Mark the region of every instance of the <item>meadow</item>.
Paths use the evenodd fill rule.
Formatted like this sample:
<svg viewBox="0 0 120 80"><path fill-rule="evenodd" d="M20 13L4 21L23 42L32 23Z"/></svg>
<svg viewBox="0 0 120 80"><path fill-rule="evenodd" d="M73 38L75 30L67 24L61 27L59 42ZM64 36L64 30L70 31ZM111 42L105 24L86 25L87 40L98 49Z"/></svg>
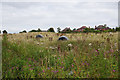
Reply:
<svg viewBox="0 0 120 80"><path fill-rule="evenodd" d="M60 34L49 32L36 32L34 33L26 33L12 34L8 34L2 37L2 77L5 78L18 78L16 77L23 78L118 78L118 32L112 33L97 33L99 34L91 33L68 33L64 34L58 33ZM57 41L57 39L62 35L66 36L70 39L67 41ZM37 34L41 34L45 37L37 40L35 37Z"/></svg>

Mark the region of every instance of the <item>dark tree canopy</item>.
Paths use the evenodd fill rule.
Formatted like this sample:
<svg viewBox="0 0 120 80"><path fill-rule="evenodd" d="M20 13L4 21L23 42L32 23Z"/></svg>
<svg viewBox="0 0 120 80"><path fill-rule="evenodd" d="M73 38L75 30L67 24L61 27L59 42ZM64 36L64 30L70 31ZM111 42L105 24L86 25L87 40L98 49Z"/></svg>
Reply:
<svg viewBox="0 0 120 80"><path fill-rule="evenodd" d="M74 28L73 31L78 29Z"/></svg>
<svg viewBox="0 0 120 80"><path fill-rule="evenodd" d="M41 29L39 27L38 30L32 30L28 32L41 32Z"/></svg>
<svg viewBox="0 0 120 80"><path fill-rule="evenodd" d="M38 28L37 32L41 32L40 28Z"/></svg>
<svg viewBox="0 0 120 80"><path fill-rule="evenodd" d="M48 31L49 32L55 32L53 28L49 28Z"/></svg>
<svg viewBox="0 0 120 80"><path fill-rule="evenodd" d="M57 29L58 34L59 33L60 33L61 30L59 26Z"/></svg>
<svg viewBox="0 0 120 80"><path fill-rule="evenodd" d="M32 31L28 31L31 32L38 32L35 30L30 30Z"/></svg>
<svg viewBox="0 0 120 80"><path fill-rule="evenodd" d="M118 27L116 27L116 31L120 31L120 26Z"/></svg>
<svg viewBox="0 0 120 80"><path fill-rule="evenodd" d="M25 30L24 30L21 32L18 33L27 33L27 31Z"/></svg>
<svg viewBox="0 0 120 80"><path fill-rule="evenodd" d="M3 34L7 34L7 31L5 30L4 29Z"/></svg>

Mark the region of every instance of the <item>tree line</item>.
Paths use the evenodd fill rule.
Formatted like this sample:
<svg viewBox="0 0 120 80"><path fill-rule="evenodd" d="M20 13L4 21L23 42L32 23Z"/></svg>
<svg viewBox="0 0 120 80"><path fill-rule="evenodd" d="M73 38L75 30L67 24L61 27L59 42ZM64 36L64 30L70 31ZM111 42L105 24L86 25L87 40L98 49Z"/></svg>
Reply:
<svg viewBox="0 0 120 80"><path fill-rule="evenodd" d="M106 32L115 32L120 31L120 26L118 27L107 30L104 31L96 30L93 28L88 28L84 29L83 33L93 32L93 33ZM58 33L77 33L79 32L75 32L73 31L77 29L75 27L73 30L69 30L65 32L62 32L60 27L58 27L57 30ZM37 30L33 30L27 31L30 32L43 32L45 31L42 31L39 27ZM52 28L50 28L47 30L45 32L55 32L54 29L55 28L50 27ZM1 31L0 29L0 33L2 33L2 32L7 34L8 32L5 30ZM25 30L22 31L18 33L26 33L28 32Z"/></svg>

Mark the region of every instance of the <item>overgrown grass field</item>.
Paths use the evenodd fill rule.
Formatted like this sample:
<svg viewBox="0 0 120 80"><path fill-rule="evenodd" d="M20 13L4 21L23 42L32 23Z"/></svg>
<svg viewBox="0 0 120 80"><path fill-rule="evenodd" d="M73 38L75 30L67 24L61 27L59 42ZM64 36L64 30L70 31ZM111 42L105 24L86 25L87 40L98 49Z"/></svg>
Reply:
<svg viewBox="0 0 120 80"><path fill-rule="evenodd" d="M78 33L60 34L47 32L43 32L36 33L38 32L34 33L25 33L13 34L9 34L6 36L2 37L2 77L5 78L18 78L16 77L23 78L118 78L118 32L114 33L97 33L99 34L91 33L87 33L89 34L83 33ZM57 41L57 39L61 36L59 35L64 35L68 37L70 39L67 41ZM45 37L37 40L35 37L37 34L41 34Z"/></svg>

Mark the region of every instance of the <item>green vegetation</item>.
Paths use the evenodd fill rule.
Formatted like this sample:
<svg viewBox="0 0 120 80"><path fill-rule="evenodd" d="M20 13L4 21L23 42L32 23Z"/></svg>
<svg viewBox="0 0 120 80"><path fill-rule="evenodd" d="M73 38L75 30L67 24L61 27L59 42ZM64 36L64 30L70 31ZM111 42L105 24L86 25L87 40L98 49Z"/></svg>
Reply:
<svg viewBox="0 0 120 80"><path fill-rule="evenodd" d="M27 33L27 31L25 30L21 32L18 33Z"/></svg>
<svg viewBox="0 0 120 80"><path fill-rule="evenodd" d="M39 30L32 30L28 32L41 32L40 28L37 29Z"/></svg>
<svg viewBox="0 0 120 80"><path fill-rule="evenodd" d="M5 30L3 30L3 34L7 34L7 31Z"/></svg>
<svg viewBox="0 0 120 80"><path fill-rule="evenodd" d="M46 31L51 32L55 32L54 29L55 28L50 28Z"/></svg>
<svg viewBox="0 0 120 80"><path fill-rule="evenodd" d="M93 33L85 34L87 33L78 33L64 34L71 40L65 41L56 41L59 36L54 33L34 33L33 36L37 34L43 34L45 37L42 39L38 40L34 38L28 39L26 37L27 35L31 35L33 33L28 33L26 34L19 34L7 35L9 36L4 35L2 42L2 70L3 78L18 78L16 77L23 78L118 78L118 44L117 37L118 33L114 33L111 35L108 33L95 34ZM49 38L44 35L48 34L53 37L53 41L49 41Z"/></svg>
<svg viewBox="0 0 120 80"><path fill-rule="evenodd" d="M58 33L62 32L61 31L60 27L58 27L57 30Z"/></svg>

